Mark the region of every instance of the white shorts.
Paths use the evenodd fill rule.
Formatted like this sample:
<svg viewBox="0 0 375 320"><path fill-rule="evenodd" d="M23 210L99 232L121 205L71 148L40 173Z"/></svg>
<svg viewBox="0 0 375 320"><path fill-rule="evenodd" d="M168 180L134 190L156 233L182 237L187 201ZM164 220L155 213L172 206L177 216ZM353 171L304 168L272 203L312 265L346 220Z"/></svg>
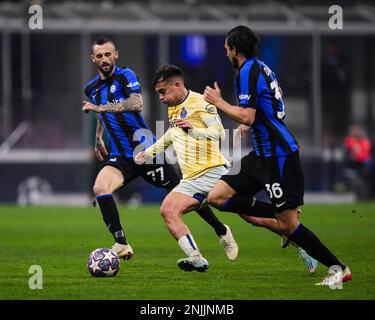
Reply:
<svg viewBox="0 0 375 320"><path fill-rule="evenodd" d="M214 167L208 171L204 174L194 179L185 180L181 180L179 184L171 192L177 192L191 197L196 199L202 203L206 200L208 194L223 175L225 175L230 169L226 166L222 165L220 166Z"/></svg>

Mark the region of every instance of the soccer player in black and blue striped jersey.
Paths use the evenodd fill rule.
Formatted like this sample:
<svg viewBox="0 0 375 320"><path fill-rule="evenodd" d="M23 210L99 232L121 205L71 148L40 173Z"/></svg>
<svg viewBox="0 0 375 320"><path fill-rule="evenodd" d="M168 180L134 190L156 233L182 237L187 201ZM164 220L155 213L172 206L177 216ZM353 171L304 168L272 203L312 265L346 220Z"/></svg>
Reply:
<svg viewBox="0 0 375 320"><path fill-rule="evenodd" d="M298 143L284 122L285 112L281 91L275 75L266 64L257 58L257 51L259 39L251 29L245 26L238 26L228 32L224 45L229 60L238 73L235 85L239 104L232 105L223 99L218 84L214 83L214 88L207 86L204 94L206 101L216 106L231 118L243 125L249 126L252 138L254 150L241 160L241 171L237 174L229 173L221 178L209 195L208 202L222 210L252 215L256 209L249 205L248 195L254 195L262 189L268 192L276 219L279 231L317 260L330 269L329 275L317 285L335 286L352 279L351 270L344 264L319 240L317 236L299 221L299 206L303 204L304 186L304 178L300 163Z"/></svg>
<svg viewBox="0 0 375 320"><path fill-rule="evenodd" d="M121 257L128 260L132 257L133 251L126 238L125 233L121 225L118 210L112 194L118 189L123 187L136 178L140 176L150 184L168 191L178 185L181 179L174 166L166 163L160 164L150 164L139 166L134 162L133 157L139 152L150 146L157 140L146 124L141 114L143 106L140 83L135 73L130 68L120 68L115 65L119 55L112 40L105 36L97 38L93 43L91 59L98 69L97 75L85 85L85 93L90 101L85 101L81 111L87 112L95 112L97 116L95 155L102 162L105 156L109 156L109 160L104 163L96 178L93 189L105 223L107 227L114 237L115 243L112 248ZM209 207L196 210L203 219L213 227L216 233L220 238L227 256L230 245L237 245L231 236L232 243L227 243L228 233L224 224L217 218ZM102 136L105 129L110 145L110 153L106 148Z"/></svg>

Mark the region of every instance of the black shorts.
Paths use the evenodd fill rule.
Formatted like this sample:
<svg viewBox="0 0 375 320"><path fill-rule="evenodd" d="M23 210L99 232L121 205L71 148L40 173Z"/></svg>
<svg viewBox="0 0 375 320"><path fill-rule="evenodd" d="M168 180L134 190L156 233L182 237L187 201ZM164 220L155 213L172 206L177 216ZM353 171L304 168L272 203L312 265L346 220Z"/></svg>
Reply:
<svg viewBox="0 0 375 320"><path fill-rule="evenodd" d="M169 164L148 164L140 165L136 164L132 158L117 156L119 157L113 157L104 163L101 167L102 168L106 166L112 166L118 169L122 172L124 179L123 187L139 176L143 177L144 180L149 183L156 187L161 188L168 190L172 189L180 183L181 177L178 171L173 165Z"/></svg>
<svg viewBox="0 0 375 320"><path fill-rule="evenodd" d="M300 165L299 152L297 151L289 155L282 157L258 157L253 150L248 155L241 159L241 168L238 174L231 175L230 171L220 179L224 181L239 194L248 194L253 196L262 189L266 191L272 203L275 207L275 212L281 212L287 209L293 209L303 204L304 188L304 176Z"/></svg>

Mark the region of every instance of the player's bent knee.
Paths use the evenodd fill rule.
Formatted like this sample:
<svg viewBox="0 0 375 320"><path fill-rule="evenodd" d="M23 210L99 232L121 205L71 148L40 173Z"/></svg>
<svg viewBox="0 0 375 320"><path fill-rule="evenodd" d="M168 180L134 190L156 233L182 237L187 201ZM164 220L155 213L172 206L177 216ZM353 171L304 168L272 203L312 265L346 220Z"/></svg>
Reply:
<svg viewBox="0 0 375 320"><path fill-rule="evenodd" d="M280 232L288 236L292 234L298 225L299 224L298 217L297 212L298 214L298 209L292 209L294 210L289 210L285 212L276 214L277 224L278 222L278 228Z"/></svg>
<svg viewBox="0 0 375 320"><path fill-rule="evenodd" d="M95 183L93 187L93 191L96 196L112 193L111 192L104 184L99 183Z"/></svg>
<svg viewBox="0 0 375 320"><path fill-rule="evenodd" d="M294 232L295 228L295 226L293 224L279 220L278 221L278 226L279 232L288 236L292 234Z"/></svg>
<svg viewBox="0 0 375 320"><path fill-rule="evenodd" d="M225 201L225 199L220 197L218 194L213 193L209 193L207 197L207 200L209 204L219 209L224 205Z"/></svg>
<svg viewBox="0 0 375 320"><path fill-rule="evenodd" d="M175 211L177 210L173 210L173 209L170 205L166 204L165 205L163 204L160 209L160 213L165 222L173 221L178 214L179 213Z"/></svg>

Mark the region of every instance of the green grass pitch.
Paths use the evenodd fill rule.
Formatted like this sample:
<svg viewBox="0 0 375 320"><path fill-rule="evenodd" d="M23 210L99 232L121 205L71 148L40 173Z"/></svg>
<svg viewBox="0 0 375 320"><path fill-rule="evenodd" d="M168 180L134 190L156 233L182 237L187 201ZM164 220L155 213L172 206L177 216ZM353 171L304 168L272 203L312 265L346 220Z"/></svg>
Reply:
<svg viewBox="0 0 375 320"><path fill-rule="evenodd" d="M159 206L142 206L138 208L121 207L121 220L136 255L128 262L121 261L120 273L114 278L95 278L90 275L86 266L88 255L94 248L111 246L113 240L104 225L98 208L20 208L13 206L0 206L0 299L119 299L136 300L232 299L375 299L375 202L348 205L307 205L303 207L302 222L316 233L342 260L350 265L353 273L353 281L345 284L342 290L314 286L327 272L325 267L320 265L315 275L309 275L295 248L280 249L280 238L264 229L251 226L234 214L218 212L218 216L231 227L240 249L239 259L233 263L227 260L217 237L211 228L194 212L184 216L202 252L211 264L207 273L183 272L177 268L176 261L184 255L167 230L159 214ZM41 265L43 272L43 290L33 290L29 289L29 269L30 265Z"/></svg>

